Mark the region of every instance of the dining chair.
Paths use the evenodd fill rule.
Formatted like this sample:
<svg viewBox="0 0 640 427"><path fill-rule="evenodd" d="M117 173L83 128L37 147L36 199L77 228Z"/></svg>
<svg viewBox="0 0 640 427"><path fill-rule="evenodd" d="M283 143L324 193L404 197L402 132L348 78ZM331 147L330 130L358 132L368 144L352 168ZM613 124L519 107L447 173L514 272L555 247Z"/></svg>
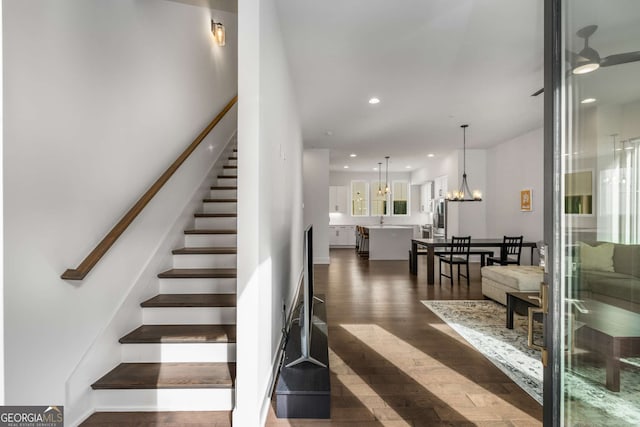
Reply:
<svg viewBox="0 0 640 427"><path fill-rule="evenodd" d="M453 265L457 265L458 272L457 277L460 283L460 277L466 278L467 282L467 286L469 286L469 257L471 236L459 237L452 236L450 251L444 253L438 254L439 260L439 282L441 285L443 276L449 278L453 286ZM449 275L444 274L443 264L449 264ZM460 273L460 265L465 265L466 269L466 275Z"/></svg>
<svg viewBox="0 0 640 427"><path fill-rule="evenodd" d="M487 265L499 264L500 265L507 265L511 264L520 265L523 239L523 236L512 237L504 236L503 239L503 243L500 249L500 256L495 258L495 256L487 258Z"/></svg>

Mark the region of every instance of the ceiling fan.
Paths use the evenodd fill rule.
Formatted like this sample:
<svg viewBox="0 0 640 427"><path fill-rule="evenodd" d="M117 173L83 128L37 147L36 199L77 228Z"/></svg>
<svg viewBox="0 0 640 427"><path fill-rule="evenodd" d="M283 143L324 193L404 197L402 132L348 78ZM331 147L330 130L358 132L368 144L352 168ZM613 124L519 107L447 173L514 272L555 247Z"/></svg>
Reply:
<svg viewBox="0 0 640 427"><path fill-rule="evenodd" d="M598 29L598 25L589 25L582 28L576 32L577 36L584 39L584 47L578 54L567 50L567 56L572 66L571 73L577 75L589 73L594 71L601 67L605 67L633 62L640 61L640 51L630 52L610 55L606 57L601 58L598 52L589 46L589 39ZM545 90L542 88L530 96L537 96Z"/></svg>

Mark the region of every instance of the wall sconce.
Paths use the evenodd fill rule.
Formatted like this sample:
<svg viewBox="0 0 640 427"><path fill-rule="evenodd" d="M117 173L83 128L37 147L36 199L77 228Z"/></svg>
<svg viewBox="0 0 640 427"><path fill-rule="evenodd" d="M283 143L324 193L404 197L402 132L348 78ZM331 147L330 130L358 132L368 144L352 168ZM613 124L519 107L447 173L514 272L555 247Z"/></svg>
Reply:
<svg viewBox="0 0 640 427"><path fill-rule="evenodd" d="M225 29L222 23L219 23L212 20L211 23L211 29L214 39L216 42L218 46L225 46Z"/></svg>

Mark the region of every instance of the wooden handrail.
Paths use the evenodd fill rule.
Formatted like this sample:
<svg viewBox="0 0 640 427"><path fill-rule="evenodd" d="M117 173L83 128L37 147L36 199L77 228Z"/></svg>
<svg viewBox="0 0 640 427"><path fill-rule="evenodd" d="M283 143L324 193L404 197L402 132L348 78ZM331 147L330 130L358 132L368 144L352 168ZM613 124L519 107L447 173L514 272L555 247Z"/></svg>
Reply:
<svg viewBox="0 0 640 427"><path fill-rule="evenodd" d="M141 197L82 262L79 265L76 269L68 269L62 274L61 278L67 280L82 280L104 255L108 250L123 233L127 228L182 164L204 139L208 134L234 105L237 101L237 94L182 153Z"/></svg>

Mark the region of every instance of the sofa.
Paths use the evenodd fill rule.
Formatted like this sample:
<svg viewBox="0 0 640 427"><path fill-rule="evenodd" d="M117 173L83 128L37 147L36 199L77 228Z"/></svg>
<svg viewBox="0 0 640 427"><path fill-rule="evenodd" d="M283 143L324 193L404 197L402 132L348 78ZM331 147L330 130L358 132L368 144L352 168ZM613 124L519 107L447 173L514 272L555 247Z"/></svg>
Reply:
<svg viewBox="0 0 640 427"><path fill-rule="evenodd" d="M539 291L541 283L543 279L543 272L542 268L535 266L508 265L506 266L493 265L481 267L482 281L482 294L487 297L500 303L506 306L506 292L532 292Z"/></svg>
<svg viewBox="0 0 640 427"><path fill-rule="evenodd" d="M566 271L572 271L571 275L577 279L573 281L574 285L573 295L581 299L587 298L596 300L620 307L635 312L640 312L640 245L629 245L597 242L593 244L578 242L574 249L570 267Z"/></svg>
<svg viewBox="0 0 640 427"><path fill-rule="evenodd" d="M640 313L640 245L629 245L604 242L587 243L578 241L577 244L568 248L567 264L566 268L567 282L572 284L569 293L571 298L596 300L628 310ZM486 266L481 269L483 295L500 303L506 305L506 292L531 292L538 291L543 278L542 268L535 266L513 266Z"/></svg>

